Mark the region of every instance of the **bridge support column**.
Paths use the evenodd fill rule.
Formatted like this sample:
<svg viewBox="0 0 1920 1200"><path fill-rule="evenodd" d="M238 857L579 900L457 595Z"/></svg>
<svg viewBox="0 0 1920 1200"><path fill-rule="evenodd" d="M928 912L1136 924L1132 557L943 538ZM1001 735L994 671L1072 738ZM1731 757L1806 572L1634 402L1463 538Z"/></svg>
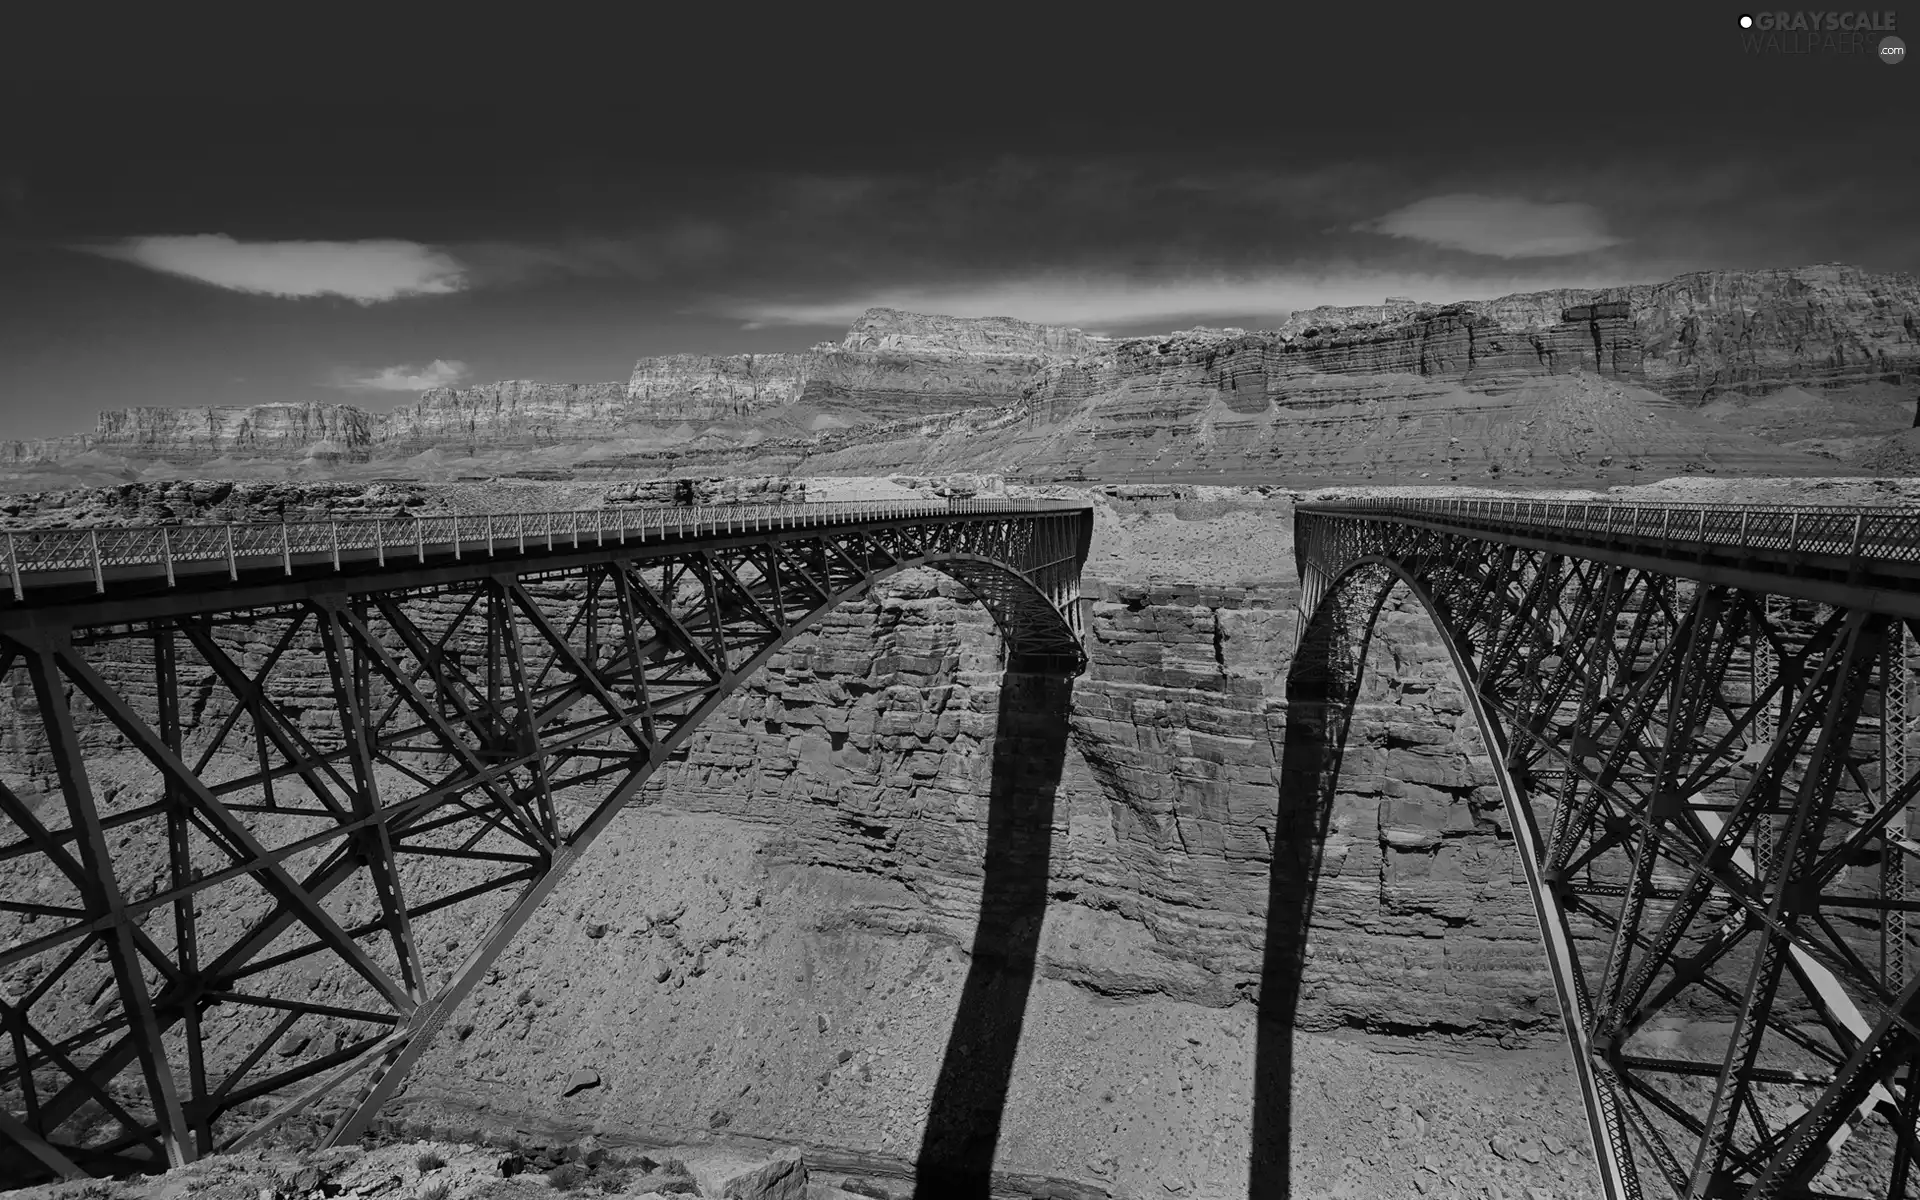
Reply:
<svg viewBox="0 0 1920 1200"><path fill-rule="evenodd" d="M1880 742L1881 774L1878 803L1891 805L1914 778L1917 734L1915 683L1920 677L1920 644L1904 624L1897 624L1889 635L1882 669ZM1911 812L1903 805L1887 822L1889 849L1881 858L1881 896L1899 906L1913 902L1915 877L1920 872L1900 847L1912 840ZM1912 975L1912 912L1892 906L1883 920L1881 941L1882 971L1888 989L1901 989Z"/></svg>

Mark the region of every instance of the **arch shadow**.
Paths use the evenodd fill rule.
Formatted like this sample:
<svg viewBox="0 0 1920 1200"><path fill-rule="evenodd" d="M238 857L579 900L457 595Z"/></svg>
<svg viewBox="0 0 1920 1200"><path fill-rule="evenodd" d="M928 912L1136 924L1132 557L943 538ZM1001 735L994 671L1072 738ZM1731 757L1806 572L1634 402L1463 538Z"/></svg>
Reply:
<svg viewBox="0 0 1920 1200"><path fill-rule="evenodd" d="M916 1200L983 1200L991 1194L991 1169L998 1143L1017 1049L1037 964L1037 955L1048 893L1051 832L1056 796L1066 757L1073 676L1061 673L1009 672L1003 678L992 756L988 832L980 910L968 971L936 1084L915 1167Z"/></svg>
<svg viewBox="0 0 1920 1200"><path fill-rule="evenodd" d="M1357 586L1352 569L1331 585L1303 631L1286 679L1286 718L1268 890L1268 904L1256 1026L1254 1096L1248 1167L1248 1200L1284 1200L1291 1195L1294 1046L1308 940L1317 893L1324 844L1362 672L1380 610L1401 574L1396 568L1378 569L1366 587Z"/></svg>

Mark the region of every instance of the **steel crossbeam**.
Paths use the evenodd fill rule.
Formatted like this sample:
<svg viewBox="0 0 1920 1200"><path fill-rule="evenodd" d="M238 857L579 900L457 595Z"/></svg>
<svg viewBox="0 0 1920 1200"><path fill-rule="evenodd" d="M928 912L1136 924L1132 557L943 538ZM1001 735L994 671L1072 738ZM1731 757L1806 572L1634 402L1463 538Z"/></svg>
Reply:
<svg viewBox="0 0 1920 1200"><path fill-rule="evenodd" d="M357 1138L524 923L659 766L770 657L832 610L901 570L928 567L961 582L994 617L1017 669L1076 673L1084 666L1077 587L1092 533L1088 508L1048 504L774 506L716 514L458 521L404 538L376 526L238 539L192 531L99 539L104 585L79 592L24 572L0 614L0 702L15 743L0 772L0 1179L149 1170L255 1140L294 1112L326 1112L333 1142ZM126 575L155 550L165 556L167 584L143 588ZM267 573L242 552L257 543L275 551ZM40 538L46 556L74 539Z"/></svg>
<svg viewBox="0 0 1920 1200"><path fill-rule="evenodd" d="M1588 1112L1602 1185L1610 1199L1664 1190L1681 1197L1911 1196L1920 1144L1920 981L1914 974L1911 811L1920 791L1914 711L1920 617L1905 551L1883 561L1858 558L1920 524L1913 510L1724 512L1488 501L1375 501L1299 507L1295 548L1302 579L1300 645L1289 690L1332 708L1351 707L1359 686L1363 647L1388 593L1405 587L1435 620L1468 692L1509 811ZM1779 554L1801 540L1816 555L1857 557L1844 571ZM1329 804L1338 781L1325 778L1317 794Z"/></svg>

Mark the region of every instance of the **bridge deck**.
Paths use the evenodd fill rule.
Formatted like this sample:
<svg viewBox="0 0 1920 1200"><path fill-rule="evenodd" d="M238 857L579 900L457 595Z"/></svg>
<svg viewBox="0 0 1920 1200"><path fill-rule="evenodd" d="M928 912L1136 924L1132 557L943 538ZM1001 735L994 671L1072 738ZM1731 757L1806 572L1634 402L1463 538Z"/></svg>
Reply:
<svg viewBox="0 0 1920 1200"><path fill-rule="evenodd" d="M1920 507L1718 505L1450 498L1377 498L1300 504L1300 514L1381 520L1674 574L1718 584L1781 593L1920 619Z"/></svg>
<svg viewBox="0 0 1920 1200"><path fill-rule="evenodd" d="M88 527L6 532L0 539L0 607L34 607L106 590L149 591L156 587L213 591L257 575L379 574L424 564L472 559L518 559L613 546L652 546L787 530L801 531L1000 515L1017 518L1089 509L1075 501L1022 499L927 502L847 502L650 508L611 506L603 509L547 512L431 515L352 520L124 527Z"/></svg>

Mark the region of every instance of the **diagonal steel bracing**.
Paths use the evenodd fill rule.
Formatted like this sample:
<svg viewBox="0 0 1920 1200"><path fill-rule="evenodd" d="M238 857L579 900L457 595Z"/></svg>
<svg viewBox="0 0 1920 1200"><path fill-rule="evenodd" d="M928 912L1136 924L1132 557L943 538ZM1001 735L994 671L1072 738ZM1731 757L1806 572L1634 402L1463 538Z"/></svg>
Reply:
<svg viewBox="0 0 1920 1200"><path fill-rule="evenodd" d="M80 590L22 575L11 606L0 600L0 705L29 736L0 772L0 923L0 1177L126 1173L253 1141L286 1116L325 1104L335 1141L357 1137L532 913L661 763L774 654L831 610L900 570L932 567L969 588L1002 629L1009 660L1028 670L1078 671L1083 665L1077 597L1092 519L1082 506L782 506L675 524L646 515L514 519L509 537L467 518L437 543L424 529L331 532L302 562L290 533L263 569L195 531L169 533L166 587L140 581L137 537L86 575L101 585ZM181 555L197 546L218 572L191 576Z"/></svg>
<svg viewBox="0 0 1920 1200"><path fill-rule="evenodd" d="M1508 806L1594 1133L1600 1177L1609 1198L1665 1191L1678 1196L1910 1195L1916 1181L1920 988L1913 975L1910 812L1920 791L1913 700L1920 669L1920 515L1907 510L1751 512L1501 501L1378 501L1301 507L1295 521L1303 613L1297 685L1304 695L1334 679L1329 706L1352 705L1364 655L1330 646L1362 646L1392 589L1407 588L1432 615L1466 684Z"/></svg>

